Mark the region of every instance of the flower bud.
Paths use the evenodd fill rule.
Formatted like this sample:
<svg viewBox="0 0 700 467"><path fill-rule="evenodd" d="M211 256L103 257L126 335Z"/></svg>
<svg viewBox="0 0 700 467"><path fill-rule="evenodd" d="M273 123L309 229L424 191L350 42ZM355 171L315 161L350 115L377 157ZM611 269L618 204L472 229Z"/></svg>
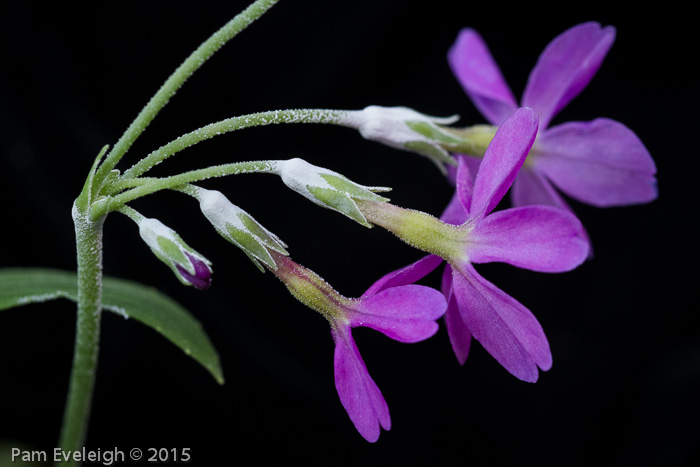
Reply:
<svg viewBox="0 0 700 467"><path fill-rule="evenodd" d="M278 161L273 170L289 188L299 193L316 204L320 206L334 210L343 214L364 226L371 227L356 205L356 200L387 201L387 199L377 195L373 192L383 192L390 191L390 188L382 187L369 187L357 184L340 174L311 164L299 158L295 158L287 161Z"/></svg>
<svg viewBox="0 0 700 467"><path fill-rule="evenodd" d="M285 250L286 245L276 236L265 228L246 212L233 204L220 191L197 188L194 195L200 203L201 210L219 234L242 250L256 265L261 271L265 271L260 262L274 270L276 266L269 249L285 255L289 254Z"/></svg>
<svg viewBox="0 0 700 467"><path fill-rule="evenodd" d="M439 125L447 125L455 122L459 116L442 118L425 115L406 107L391 107L369 106L359 111L348 111L341 119L341 125L357 129L365 139L376 141L395 148L412 151L428 157L440 167L442 163L456 164L445 148L460 142L459 139L444 129Z"/></svg>
<svg viewBox="0 0 700 467"><path fill-rule="evenodd" d="M156 219L142 217L137 220L140 235L158 258L171 268L180 281L186 285L191 285L200 290L208 289L211 284L211 262L186 244L177 233Z"/></svg>

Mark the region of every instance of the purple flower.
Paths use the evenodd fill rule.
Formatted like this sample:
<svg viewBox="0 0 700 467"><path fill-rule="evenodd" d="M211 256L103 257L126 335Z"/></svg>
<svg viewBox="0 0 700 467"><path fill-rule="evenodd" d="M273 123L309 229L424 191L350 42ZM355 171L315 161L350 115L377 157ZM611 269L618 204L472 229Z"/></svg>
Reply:
<svg viewBox="0 0 700 467"><path fill-rule="evenodd" d="M601 65L615 38L615 29L610 26L603 28L598 23L588 22L573 27L554 39L544 50L530 75L521 102L522 106L531 107L539 114L540 124L539 133L525 164L513 185L511 195L514 206L545 204L569 209L555 187L576 200L600 207L625 205L649 202L657 197L654 162L645 147L633 131L617 121L601 118L588 122L570 122L549 128L551 119L586 87ZM519 106L483 40L475 30L464 28L448 53L448 61L456 77L474 104L491 124L499 125Z"/></svg>
<svg viewBox="0 0 700 467"><path fill-rule="evenodd" d="M431 253L443 251L439 256L433 254L381 278L365 294L370 296L388 288L413 283L431 272L445 259L449 263L443 276L443 291L448 303L445 319L450 340L459 361L463 364L467 357L472 335L506 369L521 380L533 382L538 379L538 367L546 371L551 367L552 359L548 343L540 324L528 309L479 275L472 263L502 262L528 269L545 272L561 272L571 270L583 262L589 250L580 222L569 212L550 206L526 206L490 213L506 193L523 163L537 134L538 120L532 109L522 108L501 124L486 152L473 183L464 157L460 156L456 176L456 193L440 219L455 227L440 236L447 245L433 247ZM382 215L375 215L378 211L364 212L369 220L385 227L404 237L403 232L390 226L402 224L392 220L390 211L400 209L387 204Z"/></svg>
<svg viewBox="0 0 700 467"><path fill-rule="evenodd" d="M298 300L320 313L329 321L335 346L334 361L335 385L342 404L359 433L368 441L376 442L382 428L389 431L391 423L388 407L377 385L371 377L352 337L351 328L359 326L368 327L379 331L397 341L411 343L430 338L439 328L435 321L445 313L446 301L441 293L428 287L412 285L390 288L355 299L350 299L342 296L316 274L277 252L271 252L278 267L274 270L269 268L287 287Z"/></svg>

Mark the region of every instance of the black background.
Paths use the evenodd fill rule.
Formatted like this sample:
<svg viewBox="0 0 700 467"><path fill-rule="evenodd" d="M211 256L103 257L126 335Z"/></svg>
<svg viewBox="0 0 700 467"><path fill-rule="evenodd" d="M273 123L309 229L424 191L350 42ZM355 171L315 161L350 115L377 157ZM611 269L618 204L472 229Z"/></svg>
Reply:
<svg viewBox="0 0 700 467"><path fill-rule="evenodd" d="M390 406L393 428L372 445L358 435L341 406L333 382L333 345L326 321L294 300L270 273L262 274L238 251L215 234L190 198L168 192L137 201L134 207L176 229L186 241L214 262L214 285L206 293L183 287L141 242L134 224L115 213L105 224L104 273L153 285L188 308L203 325L221 356L227 384L220 386L196 363L152 330L110 314L104 316L100 359L88 445L90 449L191 448L195 464L252 463L299 461L309 465L699 465L700 326L695 245L697 210L692 204L696 161L696 72L691 66L697 42L682 12L613 10L609 4L582 3L574 6L475 4L471 2L367 0L349 2L285 0L219 52L177 94L119 164L122 170L155 148L195 128L231 116L273 109L318 107L357 109L370 105L405 105L432 115L460 114L462 126L484 122L449 71L444 55L461 27L475 27L484 37L515 94L520 95L539 53L553 37L577 23L590 20L617 26L618 37L603 66L586 90L556 117L553 123L606 116L623 122L638 134L657 162L660 199L648 205L603 209L570 202L593 238L595 257L570 274L550 275L485 264L478 271L534 311L549 338L555 365L534 385L515 380L475 343L465 367L458 367L442 325L435 338L413 345L400 344L366 328L353 331L362 356ZM0 181L2 200L0 266L74 268L75 262L70 208L100 147L115 141L171 71L204 39L246 6L247 2L126 2L80 7L62 2L3 2L0 12ZM393 203L439 215L452 191L428 159L372 143L344 128L307 125L257 128L222 136L187 150L153 170L157 176L228 161L300 157L339 172L362 184L391 186ZM274 176L248 175L205 183L221 191L288 243L293 259L321 274L345 296L359 296L377 277L422 256L381 229L367 229L290 193ZM52 450L58 435L71 362L75 306L65 300L2 312L0 326L0 443ZM438 287L438 273L424 281Z"/></svg>

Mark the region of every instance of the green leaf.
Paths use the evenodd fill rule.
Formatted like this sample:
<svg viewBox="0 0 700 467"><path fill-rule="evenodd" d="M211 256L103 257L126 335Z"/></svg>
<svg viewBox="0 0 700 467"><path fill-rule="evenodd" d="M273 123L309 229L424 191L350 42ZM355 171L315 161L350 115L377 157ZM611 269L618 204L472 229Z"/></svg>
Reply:
<svg viewBox="0 0 700 467"><path fill-rule="evenodd" d="M108 277L103 277L103 309L134 319L156 330L207 369L220 385L224 380L218 355L201 325L189 312L170 298L152 288L130 281ZM77 301L77 279L75 273L61 270L27 268L28 269L0 269L0 310L33 303L37 303L59 298L65 298Z"/></svg>

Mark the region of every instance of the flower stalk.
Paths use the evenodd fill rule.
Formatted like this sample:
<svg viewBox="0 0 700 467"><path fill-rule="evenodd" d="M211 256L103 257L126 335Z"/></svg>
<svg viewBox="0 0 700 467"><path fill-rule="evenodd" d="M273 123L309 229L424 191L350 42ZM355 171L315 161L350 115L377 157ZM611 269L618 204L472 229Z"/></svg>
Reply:
<svg viewBox="0 0 700 467"><path fill-rule="evenodd" d="M114 210L136 199L167 189L178 189L191 183L214 178L245 173L272 173L274 161L249 161L221 165L198 169L167 177L159 178L141 178L116 182L111 189L115 192L127 189L121 193L110 198L107 204L95 208L105 211L104 213ZM95 209L94 215L98 213Z"/></svg>
<svg viewBox="0 0 700 467"><path fill-rule="evenodd" d="M270 8L276 4L279 0L256 0L243 11L237 15L199 46L171 75L141 111L109 153L97 174L97 180L101 181L111 172L122 157L160 111L169 101L183 84L217 51L230 40L261 16Z"/></svg>
<svg viewBox="0 0 700 467"><path fill-rule="evenodd" d="M84 445L91 408L99 348L101 310L102 278L102 234L103 220L91 221L85 205L80 196L73 207L73 218L76 236L78 272L78 301L74 355L67 399L59 443L59 447L65 452L78 450ZM77 465L73 459L68 465Z"/></svg>
<svg viewBox="0 0 700 467"><path fill-rule="evenodd" d="M75 452L84 446L91 409L99 351L100 325L102 306L102 232L104 220L108 213L124 203L114 203L100 191L108 191L117 181L118 172L114 168L126 152L170 99L192 74L222 46L271 8L279 0L256 0L199 46L171 75L142 110L107 154L107 146L100 152L90 172L83 189L74 204L72 213L76 236L78 280L76 332L73 361L59 444L63 452ZM74 466L80 463L72 458L65 465ZM151 167L146 164L144 171Z"/></svg>
<svg viewBox="0 0 700 467"><path fill-rule="evenodd" d="M346 111L323 109L288 109L262 112L233 117L212 123L181 136L157 149L141 160L125 172L121 179L132 179L140 176L169 157L189 147L219 135L243 129L276 124L302 123L338 124Z"/></svg>

